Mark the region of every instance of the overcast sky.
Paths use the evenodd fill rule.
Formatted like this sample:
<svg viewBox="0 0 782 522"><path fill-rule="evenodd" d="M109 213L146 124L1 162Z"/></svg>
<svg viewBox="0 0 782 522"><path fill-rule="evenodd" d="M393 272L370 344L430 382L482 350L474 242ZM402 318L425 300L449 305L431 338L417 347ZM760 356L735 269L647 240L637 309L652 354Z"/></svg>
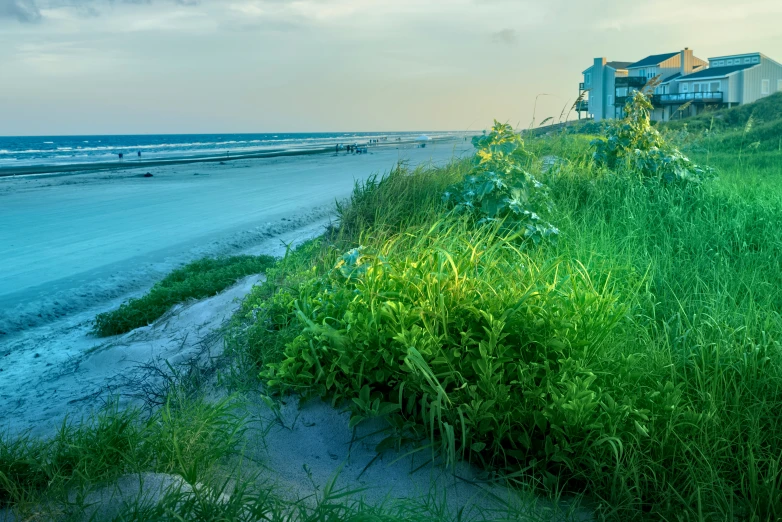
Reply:
<svg viewBox="0 0 782 522"><path fill-rule="evenodd" d="M782 1L671 0L383 0L0 0L0 135L67 134L357 131L483 129L495 118L528 127L538 94L537 121L559 114L574 101L581 72L597 56L629 61L690 46L699 58L758 50L782 62Z"/></svg>

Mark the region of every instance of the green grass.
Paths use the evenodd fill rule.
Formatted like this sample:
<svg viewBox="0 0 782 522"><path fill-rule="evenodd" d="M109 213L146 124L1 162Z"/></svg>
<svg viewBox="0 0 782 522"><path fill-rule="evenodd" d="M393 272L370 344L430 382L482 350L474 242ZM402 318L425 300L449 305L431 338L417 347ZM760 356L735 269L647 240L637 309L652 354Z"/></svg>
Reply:
<svg viewBox="0 0 782 522"><path fill-rule="evenodd" d="M775 152L782 153L782 93L775 93L753 103L732 108L706 112L694 117L664 123L659 126L678 137L682 143L700 150L729 150L739 152L739 156L756 151Z"/></svg>
<svg viewBox="0 0 782 522"><path fill-rule="evenodd" d="M782 239L782 172L776 153L758 152L739 161L735 152L715 149L708 157L720 176L713 182L665 187L592 167L581 138L559 135L530 142L528 149L562 159L539 177L549 185L555 205L551 221L562 230L558 243L522 249L490 228L476 229L464 221L444 219L441 198L427 187L441 187L464 173L463 165L431 172L398 170L380 182L358 187L352 203L342 208L341 230L294 253L272 270L268 283L252 292L238 320L234 345L273 387L348 401L356 421L382 415L397 432L393 443L434 440L434 448L448 458L465 458L546 492L586 493L595 500L597 516L610 520L774 520L782 516L782 356L778 339L782 338Z"/></svg>
<svg viewBox="0 0 782 522"><path fill-rule="evenodd" d="M125 333L139 327L148 325L161 317L173 306L191 299L201 299L215 295L233 284L239 279L248 275L261 273L274 263L274 258L267 256L234 256L223 258L206 258L188 264L174 271L161 281L155 284L147 294L140 298L130 300L122 305L116 310L100 314L95 318L94 333L102 337Z"/></svg>
<svg viewBox="0 0 782 522"><path fill-rule="evenodd" d="M0 507L11 506L23 513L49 510L53 513L66 513L71 509L84 508L75 504L94 486L106 483L124 474L148 471L179 474L191 485L198 482L213 483L212 473L218 463L235 452L242 435L243 420L233 415L230 399L212 403L179 396L175 393L152 416L143 416L138 409L120 410L114 403L92 418L78 423L65 422L51 439L38 439L27 436L12 438L0 436Z"/></svg>
<svg viewBox="0 0 782 522"><path fill-rule="evenodd" d="M665 126L672 129L680 129L686 127L693 132L705 131L710 129L718 131L742 131L751 115L761 125L782 121L782 93L775 93L750 104L742 105L730 109L708 110L697 116L666 122Z"/></svg>

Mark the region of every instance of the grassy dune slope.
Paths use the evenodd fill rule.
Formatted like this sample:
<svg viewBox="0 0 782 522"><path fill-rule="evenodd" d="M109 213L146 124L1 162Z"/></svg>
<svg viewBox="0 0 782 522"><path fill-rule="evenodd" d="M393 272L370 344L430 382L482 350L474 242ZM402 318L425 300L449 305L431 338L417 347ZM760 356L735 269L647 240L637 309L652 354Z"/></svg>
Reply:
<svg viewBox="0 0 782 522"><path fill-rule="evenodd" d="M701 147L713 150L732 150L744 152L759 151L771 151L782 152L782 93L775 93L753 103L732 108L705 112L699 116L663 123L661 127L677 133L685 130L690 134L685 140L694 142Z"/></svg>
<svg viewBox="0 0 782 522"><path fill-rule="evenodd" d="M398 442L433 438L446 458L465 458L546 492L587 492L595 501L597 514L604 519L770 520L782 516L780 454L782 443L782 316L782 274L777 270L782 257L782 170L775 154L760 152L739 162L728 150L710 155L720 175L716 181L675 186L639 182L637 177L594 167L584 146L563 135L530 145L562 159L547 169L534 157L525 165L550 187L555 206L548 219L561 228L558 242L521 247L495 226L475 227L460 219L447 219L441 190L464 174L464 164L436 171L398 171L381 181L358 186L350 205L342 209L342 229L336 236L312 243L270 271L269 283L253 292L245 304L246 328L235 342L272 386L349 401L356 421L379 415L388 419Z"/></svg>

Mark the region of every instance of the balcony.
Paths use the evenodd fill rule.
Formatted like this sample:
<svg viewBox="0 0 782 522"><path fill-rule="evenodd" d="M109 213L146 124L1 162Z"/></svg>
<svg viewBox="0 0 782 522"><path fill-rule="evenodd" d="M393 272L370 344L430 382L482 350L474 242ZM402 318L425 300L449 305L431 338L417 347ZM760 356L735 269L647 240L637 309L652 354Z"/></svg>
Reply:
<svg viewBox="0 0 782 522"><path fill-rule="evenodd" d="M648 81L648 79L644 77L636 76L628 76L624 77L615 77L615 88L622 88L626 87L639 89L645 86Z"/></svg>
<svg viewBox="0 0 782 522"><path fill-rule="evenodd" d="M723 101L723 93L719 91L713 92L700 92L669 94L661 94L653 96L653 105L669 105L682 104L687 102L691 102L695 104L722 103Z"/></svg>
<svg viewBox="0 0 782 522"><path fill-rule="evenodd" d="M589 103L588 100L580 100L576 102L575 107L576 112L588 112L588 107Z"/></svg>
<svg viewBox="0 0 782 522"><path fill-rule="evenodd" d="M586 90L586 87L584 82L580 82L579 85L579 91L582 91Z"/></svg>

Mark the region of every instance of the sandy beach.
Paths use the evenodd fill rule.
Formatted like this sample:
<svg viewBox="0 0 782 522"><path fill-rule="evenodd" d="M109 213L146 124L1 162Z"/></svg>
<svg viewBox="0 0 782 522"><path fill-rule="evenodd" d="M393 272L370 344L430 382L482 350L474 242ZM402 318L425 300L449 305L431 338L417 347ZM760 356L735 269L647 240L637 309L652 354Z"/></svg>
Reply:
<svg viewBox="0 0 782 522"><path fill-rule="evenodd" d="M33 428L42 434L58 424L66 414L88 413L95 404L73 409L66 404L99 390L123 365L112 357L86 371L82 368L74 381L72 368L105 342L89 335L90 324L96 314L114 308L128 298L140 295L177 265L207 255L246 253L283 255L286 246L320 234L333 218L334 201L349 195L355 181L390 170L399 160L414 165L446 162L468 150L461 142L423 148L378 149L367 155L322 155L166 166L154 169L133 169L52 177L0 178L0 245L4 245L0 266L0 418L4 428L16 431ZM129 357L135 364L162 355L154 349ZM232 310L229 306L213 326L219 326ZM148 170L154 177L142 177Z"/></svg>

